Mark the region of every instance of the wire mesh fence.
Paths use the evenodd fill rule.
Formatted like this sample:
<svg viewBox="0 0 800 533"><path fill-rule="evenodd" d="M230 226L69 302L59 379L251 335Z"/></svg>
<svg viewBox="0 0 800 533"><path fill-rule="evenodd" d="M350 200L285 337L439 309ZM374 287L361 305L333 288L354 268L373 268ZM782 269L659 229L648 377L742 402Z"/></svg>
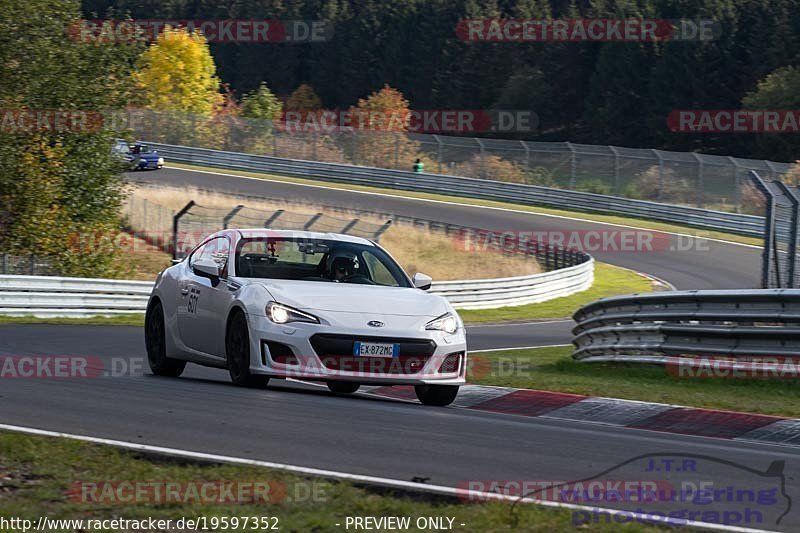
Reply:
<svg viewBox="0 0 800 533"><path fill-rule="evenodd" d="M0 256L0 275L39 275L44 276L57 275L56 270L52 267L52 263L48 258L38 257L34 255L26 256L21 256L2 253Z"/></svg>
<svg viewBox="0 0 800 533"><path fill-rule="evenodd" d="M800 235L800 193L796 187L789 186L777 180L766 180L754 171L749 174L753 184L762 196L766 209L765 233L762 260L762 287L767 288L800 288L800 273L797 268L798 239Z"/></svg>
<svg viewBox="0 0 800 533"><path fill-rule="evenodd" d="M224 150L286 158L407 170L412 170L417 159L423 163L425 172L455 175L545 186L727 211L761 215L747 200L748 172L754 170L766 179L776 179L792 170L792 164L694 153L555 142L540 142L460 137L429 134L389 132L338 127L331 132L301 131L286 127L285 123L235 117L209 117L143 110L129 112L125 125L139 137L151 142Z"/></svg>

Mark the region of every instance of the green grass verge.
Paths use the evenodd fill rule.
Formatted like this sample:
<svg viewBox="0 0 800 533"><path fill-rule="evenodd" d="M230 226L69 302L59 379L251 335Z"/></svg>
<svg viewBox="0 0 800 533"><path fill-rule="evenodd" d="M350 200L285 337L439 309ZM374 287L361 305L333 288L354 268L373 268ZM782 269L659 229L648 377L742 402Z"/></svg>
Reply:
<svg viewBox="0 0 800 533"><path fill-rule="evenodd" d="M580 363L571 358L572 346L480 353L472 355L473 376L468 381L476 384L535 389L663 403L800 418L800 384L789 380L741 379L681 379L670 376L664 366L659 365L624 363Z"/></svg>
<svg viewBox="0 0 800 533"><path fill-rule="evenodd" d="M32 316L12 317L0 316L0 325L5 324L51 324L74 325L100 325L123 326L144 326L144 314L123 314L125 315L106 316L75 318L40 318Z"/></svg>
<svg viewBox="0 0 800 533"><path fill-rule="evenodd" d="M269 516L278 518L280 531L343 531L346 516L409 516L414 523L417 517L455 517L455 531L516 531L545 532L574 530L571 511L548 509L533 505L512 506L504 503L470 503L359 488L348 483L306 478L278 471L254 467L196 463L161 457L146 456L130 451L66 439L28 436L0 431L0 515L6 518L17 517L36 521L40 515L53 519L178 519L182 517L220 517ZM268 502L259 501L235 504L223 503L131 503L119 504L115 501L88 503L67 494L75 482L120 482L210 482L269 483ZM654 527L602 523L580 527L586 531L660 531Z"/></svg>
<svg viewBox="0 0 800 533"><path fill-rule="evenodd" d="M427 199L479 206L513 209L530 213L575 218L593 222L600 222L616 225L629 226L657 231L671 232L758 246L763 245L763 239L716 231L705 230L650 220L627 217L526 205L438 194L425 193L377 187L371 187L269 174L174 163L170 163L170 167L225 173L235 175L292 183L330 187L346 190L362 191L389 194L400 197Z"/></svg>
<svg viewBox="0 0 800 533"><path fill-rule="evenodd" d="M458 313L466 323L497 322L508 321L565 318L570 317L579 307L597 299L620 294L627 294L641 292L651 292L654 282L631 270L595 262L595 280L591 288L582 292L544 302L511 307L480 310L462 310Z"/></svg>

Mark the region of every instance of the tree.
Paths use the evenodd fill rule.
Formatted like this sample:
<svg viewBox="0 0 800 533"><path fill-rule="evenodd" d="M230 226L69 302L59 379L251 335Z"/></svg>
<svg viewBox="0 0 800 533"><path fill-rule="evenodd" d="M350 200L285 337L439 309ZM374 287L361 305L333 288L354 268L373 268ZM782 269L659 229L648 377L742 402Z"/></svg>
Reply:
<svg viewBox="0 0 800 533"><path fill-rule="evenodd" d="M776 70L757 83L756 89L746 94L742 101L742 107L746 109L779 110L797 110L800 106L800 69L792 66L788 66ZM800 143L796 139L796 133L779 133L773 134L761 133L756 136L756 145L760 155L767 158L773 158L781 160L795 160L800 154Z"/></svg>
<svg viewBox="0 0 800 533"><path fill-rule="evenodd" d="M118 163L110 155L115 135L99 112L123 106L130 65L139 51L137 45L112 45L76 41L63 30L78 22L80 6L78 0L7 0L0 12L0 107L4 112L4 126L0 131L0 251L20 255L34 254L48 258L56 270L67 275L88 275L96 277L123 275L120 253L106 238L120 227L119 210L123 193ZM46 110L56 110L94 119L65 128L14 129L14 117L23 114L46 116Z"/></svg>
<svg viewBox="0 0 800 533"><path fill-rule="evenodd" d="M154 43L144 51L137 61L133 77L135 88L135 97L144 107L157 110L186 112L201 115L210 115L215 107L222 103L224 97L219 93L220 81L216 74L216 67L205 39L200 33L191 33L183 29L174 29L167 27Z"/></svg>
<svg viewBox="0 0 800 533"><path fill-rule="evenodd" d="M272 120L280 116L283 106L279 99L271 92L266 83L262 81L257 89L244 95L241 102L241 115L248 118L252 118L268 120Z"/></svg>
<svg viewBox="0 0 800 533"><path fill-rule="evenodd" d="M418 151L418 145L407 137L410 115L410 105L401 92L385 84L382 89L371 94L365 99L359 99L357 104L349 109L351 120L351 126L355 129L356 141L352 150L348 155L354 163L380 167L394 167L406 165L410 169Z"/></svg>
<svg viewBox="0 0 800 533"><path fill-rule="evenodd" d="M311 86L307 84L301 84L288 98L285 107L287 111L301 111L321 109L322 105L321 101L319 97Z"/></svg>

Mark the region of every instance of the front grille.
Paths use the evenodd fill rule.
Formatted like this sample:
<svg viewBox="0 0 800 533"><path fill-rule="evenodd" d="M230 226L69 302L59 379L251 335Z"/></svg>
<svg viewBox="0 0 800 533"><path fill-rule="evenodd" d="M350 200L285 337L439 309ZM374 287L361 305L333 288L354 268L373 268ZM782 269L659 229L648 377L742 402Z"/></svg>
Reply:
<svg viewBox="0 0 800 533"><path fill-rule="evenodd" d="M310 338L311 345L325 367L333 370L374 374L415 374L421 371L427 361L433 354L437 346L431 339L400 339L392 337L358 336L317 333ZM353 355L355 341L383 343L390 343L399 345L399 355L393 358L379 357L358 357Z"/></svg>
<svg viewBox="0 0 800 533"><path fill-rule="evenodd" d="M461 362L463 354L463 352L455 352L447 355L444 361L437 372L442 373L453 373L458 372L461 366Z"/></svg>

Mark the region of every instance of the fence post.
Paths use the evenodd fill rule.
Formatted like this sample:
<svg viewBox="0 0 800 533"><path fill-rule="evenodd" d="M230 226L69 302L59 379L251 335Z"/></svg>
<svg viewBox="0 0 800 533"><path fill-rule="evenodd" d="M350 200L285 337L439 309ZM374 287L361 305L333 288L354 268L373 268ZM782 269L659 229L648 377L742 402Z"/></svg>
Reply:
<svg viewBox="0 0 800 533"><path fill-rule="evenodd" d="M779 180L774 180L774 184L778 187L792 204L792 212L790 234L790 241L788 251L788 279L785 286L789 288L794 288L794 284L796 268L796 258L798 231L798 224L800 221L800 199L794 191Z"/></svg>
<svg viewBox="0 0 800 533"><path fill-rule="evenodd" d="M775 199L773 194L765 183L755 171L751 170L749 173L750 178L765 198L767 210L765 214L764 243L762 254L762 288L770 288L769 277L770 268L772 263L772 246L775 232L774 223L775 223L774 210Z"/></svg>
<svg viewBox="0 0 800 533"><path fill-rule="evenodd" d="M734 190L735 212L740 214L741 210L740 208L741 204L741 190L739 176L738 171L740 166L733 157L729 156L728 155L728 159L732 164L734 168L734 184L733 182Z"/></svg>
<svg viewBox="0 0 800 533"><path fill-rule="evenodd" d="M2 274L7 274L8 254L3 252L2 257Z"/></svg>
<svg viewBox="0 0 800 533"><path fill-rule="evenodd" d="M269 226L275 222L285 211L281 209L279 210L278 210L272 215L267 219L265 220L264 225L265 228L269 228Z"/></svg>
<svg viewBox="0 0 800 533"><path fill-rule="evenodd" d="M702 159L696 152L692 152L693 156L694 156L698 163L698 170L696 188L696 203L697 207L702 207L704 195L703 196L704 176L704 164Z"/></svg>
<svg viewBox="0 0 800 533"><path fill-rule="evenodd" d="M308 231L313 225L315 223L323 216L323 213L317 213L309 219L305 224L303 227L303 231Z"/></svg>
<svg viewBox="0 0 800 533"><path fill-rule="evenodd" d="M655 154L658 159L659 163L659 178L657 196L657 200L661 202L663 191L664 172L663 159L658 150L654 149L650 150Z"/></svg>
<svg viewBox="0 0 800 533"><path fill-rule="evenodd" d="M399 168L399 138L400 134L396 133L394 134L395 138L395 169Z"/></svg>
<svg viewBox="0 0 800 533"><path fill-rule="evenodd" d="M373 240L378 241L380 237L383 233L388 230L392 223L392 220L389 220L377 230L373 235Z"/></svg>
<svg viewBox="0 0 800 533"><path fill-rule="evenodd" d="M33 254L30 257L30 275L35 275L36 273L35 269L36 265L36 256L37 255Z"/></svg>
<svg viewBox="0 0 800 533"><path fill-rule="evenodd" d="M609 146L614 156L614 186L615 194L619 194L620 188L620 158L618 150L613 146Z"/></svg>
<svg viewBox="0 0 800 533"><path fill-rule="evenodd" d="M570 142L566 142L565 144L571 153L570 162L570 175L569 188L573 190L575 189L577 160L576 159L576 152L574 148Z"/></svg>
<svg viewBox="0 0 800 533"><path fill-rule="evenodd" d="M530 171L530 149L525 141L519 140L522 145L525 151L526 155L526 167L525 167L527 171Z"/></svg>
<svg viewBox="0 0 800 533"><path fill-rule="evenodd" d="M437 143L437 161L438 167L437 171L440 175L442 172L442 142L436 134L432 135L434 139Z"/></svg>
<svg viewBox="0 0 800 533"><path fill-rule="evenodd" d="M482 179L486 179L486 172L485 147L482 141L477 138L473 138L478 144L480 148L480 152L481 166L480 176Z"/></svg>
<svg viewBox="0 0 800 533"><path fill-rule="evenodd" d="M227 213L223 219L223 229L227 229L230 222L235 216L239 211L245 207L243 204L239 204L232 209L229 213Z"/></svg>
<svg viewBox="0 0 800 533"><path fill-rule="evenodd" d="M173 260L177 259L178 249L178 238L179 224L180 220L196 203L192 200L187 203L184 207L173 216L173 221L172 256Z"/></svg>

